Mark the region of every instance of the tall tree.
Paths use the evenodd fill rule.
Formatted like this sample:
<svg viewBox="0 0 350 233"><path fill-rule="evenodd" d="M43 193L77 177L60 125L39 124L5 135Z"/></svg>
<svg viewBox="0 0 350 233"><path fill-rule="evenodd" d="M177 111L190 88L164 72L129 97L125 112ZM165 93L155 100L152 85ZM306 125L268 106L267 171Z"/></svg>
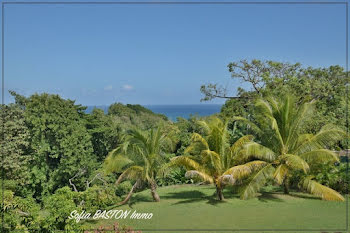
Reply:
<svg viewBox="0 0 350 233"><path fill-rule="evenodd" d="M1 126L2 129L0 133L0 144L2 160L2 167L4 170L4 176L2 180L15 182L17 192L23 192L26 185L28 181L29 169L29 164L31 156L28 152L29 140L29 134L28 129L25 123L24 116L24 112L19 105L13 104L0 106L0 112L1 116L0 121Z"/></svg>
<svg viewBox="0 0 350 233"><path fill-rule="evenodd" d="M305 123L314 115L315 101L307 102L302 104L298 104L296 98L289 95L282 99L268 98L266 100L260 99L256 102L254 119L250 121L241 117L236 117L235 119L250 125L257 134L259 142L251 142L245 145L241 155L241 162L254 161L264 164L257 172L252 173L245 183L241 197L245 199L253 197L266 182L269 179L274 179L277 184L283 185L285 194L289 192L289 181L295 172L302 171L304 174L300 183L303 189L325 200L332 200L343 201L344 199L340 194L333 190L316 182L309 172L312 167L323 163L334 162L338 162L338 158L336 154L328 148L346 136L345 132L335 126L329 125L325 125L320 131L315 134L311 134L305 131Z"/></svg>
<svg viewBox="0 0 350 233"><path fill-rule="evenodd" d="M140 183L145 183L150 187L153 200L159 203L160 198L156 191L157 185L155 180L163 166L167 161L165 154L172 148L172 143L171 139L167 137L167 133L162 130L162 127L158 127L156 130L152 129L144 132L137 130L131 130L125 137L124 143L109 154L105 161L105 168L108 173L113 172L121 173L116 183L117 185L125 179L131 179L136 181L136 182L130 193L123 202L124 204L130 197L135 187Z"/></svg>
<svg viewBox="0 0 350 233"><path fill-rule="evenodd" d="M174 157L169 164L169 167L174 166L184 166L187 170L186 177L198 178L206 182L214 184L216 188L216 193L218 200L223 200L224 198L222 189L227 185L235 183L235 180L240 180L244 178L247 173L255 171L266 163L259 161L254 161L243 164L239 164L239 160L240 151L244 145L252 140L252 136L250 135L244 136L238 139L234 144L230 145L229 140L229 134L227 128L227 123L225 123L217 117L213 117L207 121L198 121L202 129L202 135L197 133L193 133L191 143L185 151L185 155Z"/></svg>
<svg viewBox="0 0 350 233"><path fill-rule="evenodd" d="M228 64L228 70L236 84L238 82L244 83L245 89L240 86L235 90L235 87L229 87L225 88L217 83L201 86L201 91L204 95L202 101L209 101L215 98L226 98L227 100L222 109L222 115L229 118L233 115L247 117L252 114L253 105L257 98L272 95L282 97L286 92L294 95L298 97L299 101L306 101L317 100L315 107L317 116L305 125L312 133L316 133L323 125L331 123L341 126L345 129L345 118L342 116L346 115L346 85L350 80L350 76L345 72L343 67L337 66L332 66L324 68L303 67L300 63L290 64L290 63L271 61L263 61L255 59L250 61L244 60L233 62Z"/></svg>
<svg viewBox="0 0 350 233"><path fill-rule="evenodd" d="M103 161L111 150L117 146L120 140L122 130L121 125L114 121L112 115L106 115L102 109L95 108L91 113L86 115L86 124L88 131L91 136L92 145L93 145L94 152L99 162Z"/></svg>
<svg viewBox="0 0 350 233"><path fill-rule="evenodd" d="M69 179L82 170L84 170L84 175L80 177L80 180L74 183L79 187L85 187L85 182L90 173L96 165L96 159L93 154L93 150L89 135L85 126L83 107L74 104L74 101L61 99L58 95L45 94L35 94L25 99L23 108L25 109L24 115L29 135L29 151L32 155L31 168L31 176L32 186L35 191L35 196L40 198L40 196L46 193L51 193L58 188L67 185Z"/></svg>

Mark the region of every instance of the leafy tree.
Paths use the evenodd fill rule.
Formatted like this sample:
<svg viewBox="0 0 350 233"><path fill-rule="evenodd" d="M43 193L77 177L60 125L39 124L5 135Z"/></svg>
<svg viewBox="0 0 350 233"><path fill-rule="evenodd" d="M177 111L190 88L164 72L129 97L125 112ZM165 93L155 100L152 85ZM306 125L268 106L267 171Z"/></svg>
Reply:
<svg viewBox="0 0 350 233"><path fill-rule="evenodd" d="M98 161L101 162L104 160L108 153L110 151L118 145L121 135L120 135L122 130L120 124L116 123L110 115L105 115L103 110L95 108L91 113L86 116L86 126L91 137L92 145L93 145L94 153L97 157Z"/></svg>
<svg viewBox="0 0 350 233"><path fill-rule="evenodd" d="M116 183L117 185L125 179L131 179L136 181L129 194L122 203L126 203L129 199L134 189L141 183L147 183L150 187L152 196L154 201L158 202L160 199L156 191L157 186L156 179L162 166L167 162L165 154L171 149L172 141L168 138L166 133L165 133L160 126L157 130L152 129L148 131L144 132L137 130L132 130L126 136L124 143L109 154L105 161L105 168L107 172L122 172Z"/></svg>
<svg viewBox="0 0 350 233"><path fill-rule="evenodd" d="M327 68L318 68L308 67L304 68L299 62L294 64L271 61L263 61L255 59L250 61L244 60L233 62L228 65L228 71L231 73L232 79L243 82L247 88L238 87L236 91L228 88L224 88L218 84L201 85L201 91L204 96L202 100L208 101L214 98L226 98L227 100L222 109L222 115L226 117L237 116L241 116L246 118L252 115L255 101L259 97L266 97L270 95L282 98L286 92L298 97L299 102L317 100L315 107L315 117L303 126L311 132L315 133L319 131L323 125L331 123L341 126L345 129L345 125L346 105L346 84L350 81L348 76L342 67L338 66L331 66ZM231 94L236 92L236 95Z"/></svg>
<svg viewBox="0 0 350 233"><path fill-rule="evenodd" d="M77 203L79 200L79 192L74 192L68 187L62 187L64 188L57 189L54 194L49 196L44 202L45 208L48 212L48 216L45 219L41 225L42 229L49 232L55 232L65 230L67 231L72 230L76 230L80 227L78 223L76 223L75 219L71 219L67 218L71 215L71 212L75 210L79 213L83 212L81 208Z"/></svg>
<svg viewBox="0 0 350 233"><path fill-rule="evenodd" d="M308 119L314 115L315 102L308 102L298 105L295 97L288 95L284 98L278 100L274 98L260 99L255 103L256 114L253 122L238 116L234 119L247 123L254 129L258 136L260 143L254 142L247 143L243 149L241 158L242 162L251 161L259 162L262 165L258 171L251 174L249 178L245 183L241 196L244 199L253 197L266 182L269 179L273 179L279 184L284 186L285 193L289 193L289 181L293 174L300 171L305 174L301 176L300 184L305 190L325 200L332 200L343 201L344 199L339 193L315 181L313 176L309 175L309 170L320 164L331 162L337 162L338 158L336 154L327 148L347 135L337 127L329 125L325 125L319 132L314 135L306 132L304 126Z"/></svg>
<svg viewBox="0 0 350 233"><path fill-rule="evenodd" d="M0 112L1 116L0 123L3 127L0 133L1 141L0 140L1 155L3 156L2 165L4 177L1 179L8 181L12 181L16 183L16 189L13 190L18 194L20 193L24 194L24 188L28 182L29 170L30 154L28 154L29 138L29 132L24 120L24 112L18 105L14 104L7 105L2 105L0 108Z"/></svg>
<svg viewBox="0 0 350 233"><path fill-rule="evenodd" d="M3 233L11 232L15 232L16 230L28 232L30 231L34 231L40 228L41 220L39 214L40 206L36 203L34 199L30 197L23 198L15 195L11 190L6 190L6 188L2 194L2 202L0 205L1 211L4 215L4 221L0 223L0 227Z"/></svg>
<svg viewBox="0 0 350 233"><path fill-rule="evenodd" d="M133 128L137 129L146 130L156 127L160 123L166 123L168 120L165 115L153 113L152 111L140 105L132 105L130 104L124 105L120 103L115 103L109 106L108 115L110 115L114 121L118 123L123 126L123 129L129 129Z"/></svg>
<svg viewBox="0 0 350 233"><path fill-rule="evenodd" d="M86 172L76 184L79 187L85 187L84 183L87 178L96 165L96 157L92 154L93 149L90 138L85 126L83 107L74 104L74 101L61 99L58 95L50 95L45 93L43 94L34 94L25 100L25 111L24 115L29 134L29 149L32 156L31 165L31 185L35 192L37 198L46 193L50 193L60 187L67 185L70 178L83 169Z"/></svg>
<svg viewBox="0 0 350 233"><path fill-rule="evenodd" d="M169 164L169 167L174 166L183 166L188 170L186 174L187 177L198 178L204 181L215 184L216 189L216 193L218 200L223 200L224 198L222 190L227 184L234 184L235 179L242 179L248 171L254 171L265 164L260 161L255 161L240 165L238 164L238 160L241 150L245 144L251 141L252 137L251 135L241 137L232 146L229 142L229 134L227 128L227 123L225 123L217 117L214 117L207 121L200 121L198 122L203 130L202 135L197 133L193 133L191 143L184 152L190 154L174 157Z"/></svg>

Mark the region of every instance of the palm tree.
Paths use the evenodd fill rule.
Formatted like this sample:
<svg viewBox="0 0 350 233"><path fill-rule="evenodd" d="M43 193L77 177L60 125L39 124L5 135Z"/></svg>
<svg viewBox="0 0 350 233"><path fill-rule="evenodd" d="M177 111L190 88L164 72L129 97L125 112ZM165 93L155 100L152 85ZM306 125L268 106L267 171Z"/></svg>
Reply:
<svg viewBox="0 0 350 233"><path fill-rule="evenodd" d="M345 132L337 127L329 125L325 125L318 133L312 134L304 132L306 122L313 116L314 108L314 101L301 104L297 104L295 97L289 95L279 100L272 98L260 99L256 102L255 107L254 123L244 118L239 117L235 117L236 120L245 122L248 125L257 133L260 143L254 142L250 142L246 144L241 152L241 162L254 161L264 163L257 172L251 173L243 188L241 199L247 199L253 197L266 182L269 179L274 179L279 185L283 185L285 194L289 193L289 182L292 175L298 171L304 174L300 183L301 187L310 193L325 200L336 200L343 201L344 199L339 193L315 181L309 173L311 168L315 165L331 162L337 162L338 158L336 154L328 148L346 136Z"/></svg>
<svg viewBox="0 0 350 233"><path fill-rule="evenodd" d="M138 130L131 130L129 134L125 138L123 144L110 152L105 161L104 166L107 173L116 172L122 172L116 182L117 185L126 179L131 179L136 181L134 185L125 199L121 204L125 203L130 199L134 189L141 184L145 183L149 185L151 190L151 194L154 201L159 202L160 198L156 191L157 186L155 180L162 165L167 162L165 155L165 153L171 146L171 141L163 131L161 126L155 130L151 129L150 131L142 132Z"/></svg>
<svg viewBox="0 0 350 233"><path fill-rule="evenodd" d="M251 141L253 137L250 135L244 136L238 139L233 145L229 145L228 140L228 135L227 124L222 121L217 117L213 117L207 121L198 121L203 131L203 136L197 133L193 133L191 140L191 144L185 149L185 155L175 157L169 162L169 167L176 166L184 166L187 170L186 177L197 178L209 183L215 184L216 189L216 193L218 200L223 200L224 198L222 190L226 185L235 183L235 180L243 179L246 175L259 169L264 162L258 161L253 161L237 166L239 153L245 144Z"/></svg>

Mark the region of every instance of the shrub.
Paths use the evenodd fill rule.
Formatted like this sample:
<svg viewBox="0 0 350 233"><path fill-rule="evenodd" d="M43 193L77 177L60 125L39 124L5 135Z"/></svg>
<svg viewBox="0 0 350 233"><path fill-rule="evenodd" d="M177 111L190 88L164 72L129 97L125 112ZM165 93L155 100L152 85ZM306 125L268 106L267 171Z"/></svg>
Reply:
<svg viewBox="0 0 350 233"><path fill-rule="evenodd" d="M182 168L176 168L171 171L168 175L162 178L158 178L157 181L157 185L160 186L166 186L180 184L190 184L194 182L193 179L189 179L185 177L186 170L185 169L181 167Z"/></svg>
<svg viewBox="0 0 350 233"><path fill-rule="evenodd" d="M10 190L5 190L3 194L3 203L1 203L1 209L4 213L4 226L0 222L0 227L4 233L8 232L12 232L16 230L21 230L25 232L31 231L35 229L39 229L40 225L40 221L39 214L40 207L35 201L32 197L28 197L25 199L14 195L14 192Z"/></svg>
<svg viewBox="0 0 350 233"><path fill-rule="evenodd" d="M115 195L113 187L103 187L95 185L86 190L86 191L80 193L80 200L83 208L88 212L95 212L96 210L105 208L116 203L120 201L119 197Z"/></svg>
<svg viewBox="0 0 350 233"><path fill-rule="evenodd" d="M126 194L131 190L132 186L131 182L129 181L125 181L121 183L117 186L117 187L115 191L115 194L118 196L122 196Z"/></svg>
<svg viewBox="0 0 350 233"><path fill-rule="evenodd" d="M55 230L79 229L79 226L74 219L68 219L68 218L73 210L80 212L82 212L82 208L78 206L79 198L79 192L73 192L69 187L65 186L65 187L59 189L52 195L48 197L44 200L44 204L45 208L48 212L48 216L45 217L42 224L43 229L49 232L55 232Z"/></svg>

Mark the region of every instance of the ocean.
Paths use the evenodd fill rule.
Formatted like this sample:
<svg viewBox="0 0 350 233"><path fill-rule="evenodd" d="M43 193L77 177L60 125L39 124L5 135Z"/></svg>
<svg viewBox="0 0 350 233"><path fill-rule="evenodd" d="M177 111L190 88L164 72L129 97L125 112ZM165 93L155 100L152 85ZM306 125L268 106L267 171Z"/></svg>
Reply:
<svg viewBox="0 0 350 233"><path fill-rule="evenodd" d="M181 117L187 119L192 115L205 116L211 115L220 112L221 108L222 105L218 104L196 104L194 105L147 105L143 106L151 110L156 113L160 113L166 115L170 120L175 121L176 121L177 117Z"/></svg>
<svg viewBox="0 0 350 233"><path fill-rule="evenodd" d="M175 121L176 121L177 117L180 117L188 119L191 115L206 116L221 112L220 111L222 106L221 104L193 104L191 105L142 105L145 107L149 109L155 113L158 113L166 115L170 120ZM107 113L108 109L108 106L88 106L86 110L87 114L91 112L94 107L99 108L103 110Z"/></svg>

